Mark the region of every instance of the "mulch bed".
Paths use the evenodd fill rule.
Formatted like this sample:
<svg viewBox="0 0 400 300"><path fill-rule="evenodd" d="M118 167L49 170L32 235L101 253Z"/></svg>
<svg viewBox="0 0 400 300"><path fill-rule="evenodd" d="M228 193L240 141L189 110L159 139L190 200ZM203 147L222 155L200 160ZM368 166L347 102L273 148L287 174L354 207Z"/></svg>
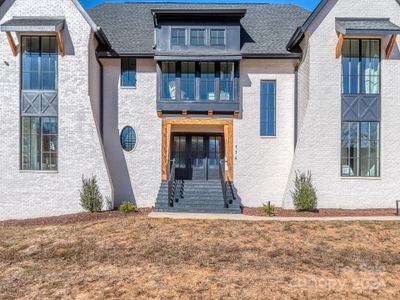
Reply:
<svg viewBox="0 0 400 300"><path fill-rule="evenodd" d="M86 212L64 215L58 216L37 218L18 220L12 220L0 221L0 227L29 226L36 226L59 225L72 224L76 223L101 220L113 218L124 218L132 216L141 216L149 214L153 210L150 208L142 208L137 210L134 212L128 213L117 211L108 211L93 213Z"/></svg>
<svg viewBox="0 0 400 300"><path fill-rule="evenodd" d="M276 208L276 216L279 217L373 217L392 216L396 216L396 209L359 209L355 210L335 209L320 209L313 212L300 212L293 210L289 210L280 208ZM261 208L251 208L245 207L243 210L243 214L253 216L264 216L268 217L268 215L262 212Z"/></svg>

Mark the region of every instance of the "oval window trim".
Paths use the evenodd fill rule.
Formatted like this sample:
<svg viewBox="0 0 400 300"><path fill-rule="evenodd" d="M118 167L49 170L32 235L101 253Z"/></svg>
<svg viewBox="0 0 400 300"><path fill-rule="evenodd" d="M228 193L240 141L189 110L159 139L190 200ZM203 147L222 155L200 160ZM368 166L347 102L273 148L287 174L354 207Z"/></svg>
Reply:
<svg viewBox="0 0 400 300"><path fill-rule="evenodd" d="M122 128L120 135L120 144L123 150L128 153L132 152L136 149L138 141L137 134L136 130L131 126L128 125ZM126 139L130 133L133 133L134 137L134 141L133 146L128 148L126 145L127 142ZM125 134L124 136L124 132L128 132ZM124 139L126 140L123 140Z"/></svg>

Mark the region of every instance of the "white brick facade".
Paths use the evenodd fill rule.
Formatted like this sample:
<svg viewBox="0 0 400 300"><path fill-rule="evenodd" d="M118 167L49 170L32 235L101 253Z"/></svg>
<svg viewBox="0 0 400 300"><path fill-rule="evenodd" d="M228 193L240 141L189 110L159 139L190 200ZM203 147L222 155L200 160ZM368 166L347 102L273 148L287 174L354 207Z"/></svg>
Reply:
<svg viewBox="0 0 400 300"><path fill-rule="evenodd" d="M303 92L299 100L301 108L307 106L299 134L299 138L292 171L284 203L286 207L291 207L292 203L289 191L292 185L295 170L312 171L319 198L319 206L323 208L386 208L395 206L395 200L400 198L400 186L397 179L400 175L399 137L400 121L398 117L400 113L399 97L400 93L399 75L400 71L400 56L397 44L390 59L385 59L384 55L388 39L382 39L382 110L381 133L381 178L342 178L340 174L341 100L341 59L336 59L335 50L338 38L335 28L335 17L368 18L389 18L396 24L400 24L400 7L397 1L393 0L376 1L366 0L355 1L349 0L331 1L310 27L307 53L308 57L299 70L300 82L308 80L309 92L308 96Z"/></svg>
<svg viewBox="0 0 400 300"><path fill-rule="evenodd" d="M124 88L120 86L121 59L100 59L103 66L104 128L104 150L100 138L101 111L100 68L95 53L97 45L90 27L72 0L7 0L0 10L0 21L4 22L14 16L65 16L67 28L63 34L66 47L66 57L59 57L58 77L59 107L58 172L20 172L20 55L14 58L4 33L0 33L0 138L0 219L54 215L81 211L79 196L82 176L96 175L103 195L114 200L115 207L123 201L133 201L140 207L153 207L161 181L162 120L156 114L157 84L156 63L153 58L137 58L137 84L135 88ZM319 198L319 208L356 208L393 207L395 199L400 199L400 168L400 118L399 94L400 52L397 44L390 59L382 59L381 178L342 178L340 174L341 100L341 59L336 59L335 50L338 39L335 24L335 17L385 17L400 25L400 7L396 0L370 1L339 0L330 2L311 25L302 44L303 59L243 59L240 63L240 82L242 98L242 109L239 118L228 117L234 120L234 182L245 206L258 207L269 201L278 206L292 208L291 191L295 170L312 171ZM275 80L277 88L276 101L276 137L260 137L260 80ZM137 134L137 146L133 152L124 152L120 145L120 132L127 125L132 126ZM382 40L382 54L388 42L387 38ZM296 69L298 101L296 105ZM13 37L19 43L19 35Z"/></svg>
<svg viewBox="0 0 400 300"><path fill-rule="evenodd" d="M71 0L17 0L5 2L0 9L0 17L2 21L10 19L14 16L65 16L68 29L64 34L66 53L64 57L59 56L59 65L58 70L59 82L58 86L59 102L58 128L59 132L58 143L59 154L58 163L58 172L52 172L20 171L20 55L14 58L4 32L0 36L0 118L2 122L0 129L1 142L0 147L0 219L31 217L80 212L79 193L82 175L88 176L97 175L102 194L110 197L111 189L103 157L102 150L91 103L95 108L99 98L95 91L96 86L92 86L93 90L89 91L89 54L91 29ZM15 38L18 44L20 39Z"/></svg>

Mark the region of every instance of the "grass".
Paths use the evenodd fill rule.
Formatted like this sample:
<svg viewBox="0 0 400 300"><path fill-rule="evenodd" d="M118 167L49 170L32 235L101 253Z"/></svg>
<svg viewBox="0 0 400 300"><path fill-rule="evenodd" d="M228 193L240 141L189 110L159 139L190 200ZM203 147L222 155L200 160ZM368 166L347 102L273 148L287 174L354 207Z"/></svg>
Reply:
<svg viewBox="0 0 400 300"><path fill-rule="evenodd" d="M326 298L330 299L353 298L366 299L370 298L391 299L400 298L400 272L400 223L359 222L349 223L322 222L296 223L168 220L150 219L143 215L56 226L6 227L0 229L0 299L24 298L29 299L57 298L61 299L148 298L285 298Z"/></svg>

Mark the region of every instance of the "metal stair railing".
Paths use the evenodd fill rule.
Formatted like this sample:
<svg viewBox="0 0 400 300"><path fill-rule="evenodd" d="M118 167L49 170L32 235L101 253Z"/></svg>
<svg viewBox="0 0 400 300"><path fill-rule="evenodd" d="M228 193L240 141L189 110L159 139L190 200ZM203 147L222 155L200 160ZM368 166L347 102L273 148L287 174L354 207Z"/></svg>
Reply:
<svg viewBox="0 0 400 300"><path fill-rule="evenodd" d="M225 208L229 208L229 204L227 196L227 186L225 176L226 178L225 165L225 161L223 161L221 160L219 164L219 171L220 179L223 195L224 200L224 204Z"/></svg>
<svg viewBox="0 0 400 300"><path fill-rule="evenodd" d="M169 164L167 176L168 190L168 202L170 207L173 207L174 205L174 198L176 186L175 175L175 159L171 160L169 160Z"/></svg>

